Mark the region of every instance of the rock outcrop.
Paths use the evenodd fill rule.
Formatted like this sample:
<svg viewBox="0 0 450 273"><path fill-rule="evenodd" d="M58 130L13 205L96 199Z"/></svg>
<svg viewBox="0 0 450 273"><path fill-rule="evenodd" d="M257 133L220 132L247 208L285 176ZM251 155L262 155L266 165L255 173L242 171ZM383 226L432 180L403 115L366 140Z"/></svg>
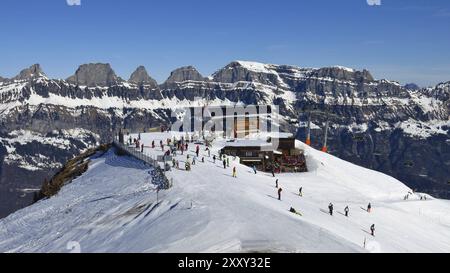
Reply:
<svg viewBox="0 0 450 273"><path fill-rule="evenodd" d="M95 63L96 64L90 63L92 64L85 64L80 66L77 70L75 74L67 79L67 82L81 86L95 87L96 86L110 86L118 83L122 81L119 77L117 77L115 73L109 64Z"/></svg>
<svg viewBox="0 0 450 273"><path fill-rule="evenodd" d="M147 85L151 87L152 88L158 88L158 83L154 79L150 77L146 70L144 66L139 66L131 75L129 81L131 83L133 83L141 86L143 85Z"/></svg>

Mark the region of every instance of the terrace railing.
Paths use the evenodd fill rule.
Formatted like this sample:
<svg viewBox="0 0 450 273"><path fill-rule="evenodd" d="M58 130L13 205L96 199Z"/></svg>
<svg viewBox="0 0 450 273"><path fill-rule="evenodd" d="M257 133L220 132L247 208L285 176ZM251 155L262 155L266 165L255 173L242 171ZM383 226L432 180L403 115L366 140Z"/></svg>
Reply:
<svg viewBox="0 0 450 273"><path fill-rule="evenodd" d="M114 140L113 143L114 147L115 147L124 153L141 161L148 165L153 167L154 171L152 173L153 180L157 179L153 183L158 185L159 189L170 189L173 185L173 178L169 178L168 175L160 165L158 161L150 156L143 153L137 150L136 148L125 145L117 140Z"/></svg>

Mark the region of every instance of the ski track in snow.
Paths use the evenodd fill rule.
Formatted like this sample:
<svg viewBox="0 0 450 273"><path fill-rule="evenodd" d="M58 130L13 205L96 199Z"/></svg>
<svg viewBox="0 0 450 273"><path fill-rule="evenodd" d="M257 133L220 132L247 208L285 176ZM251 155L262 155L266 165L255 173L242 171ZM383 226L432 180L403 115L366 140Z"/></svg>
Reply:
<svg viewBox="0 0 450 273"><path fill-rule="evenodd" d="M306 146L300 142L296 144L305 150L310 172L298 174L281 174L274 178L270 174L259 172L255 175L251 169L232 160L230 168L224 169L220 159L214 164L201 145L201 154L191 172L183 171L186 154L177 156L182 170L173 170L167 175L174 179L174 187L166 191L160 191L157 203L155 187L151 182L150 168L133 158L116 156L112 150L103 156L93 159L87 172L66 187L56 196L19 211L0 221L0 252L68 252L67 243L73 241L80 242L81 252L363 252L370 251L393 252L450 252L450 201L431 199L421 202L415 194L409 201L402 201L410 189L392 177L354 165ZM150 146L152 139L157 143L171 136L166 133L141 134L144 145ZM277 200L275 181L276 177L283 189L281 201ZM162 154L161 148L145 148L145 152L153 156ZM214 155L224 145L224 141L217 140L212 150ZM334 217L327 214L327 207L330 202L334 204L335 210ZM376 226L376 237L369 236L369 228L372 223ZM350 217L346 218L342 211L347 204L350 208ZM238 178L232 178L231 171L233 166L237 167ZM289 212L290 206L300 211L303 217ZM195 145L190 143L189 155L194 156ZM370 214L365 209L370 201L374 210ZM303 187L303 198L297 195L299 187ZM366 250L362 247L366 239ZM204 155L205 163L200 162Z"/></svg>

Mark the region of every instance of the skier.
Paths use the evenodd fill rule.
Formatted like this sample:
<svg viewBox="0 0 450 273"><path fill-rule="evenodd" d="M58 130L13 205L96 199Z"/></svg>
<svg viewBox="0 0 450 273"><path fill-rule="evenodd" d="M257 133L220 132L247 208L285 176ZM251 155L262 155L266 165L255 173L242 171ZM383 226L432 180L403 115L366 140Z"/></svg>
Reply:
<svg viewBox="0 0 450 273"><path fill-rule="evenodd" d="M208 157L210 157L210 150L207 146L205 150L206 151L208 152Z"/></svg>
<svg viewBox="0 0 450 273"><path fill-rule="evenodd" d="M200 147L197 145L196 150L196 154L198 158L199 155Z"/></svg>
<svg viewBox="0 0 450 273"><path fill-rule="evenodd" d="M236 178L237 178L237 172L236 167L233 167L233 177Z"/></svg>
<svg viewBox="0 0 450 273"><path fill-rule="evenodd" d="M256 166L254 164L253 167L252 167L255 175L256 174L257 174Z"/></svg>
<svg viewBox="0 0 450 273"><path fill-rule="evenodd" d="M300 187L299 192L299 196L302 197L303 196L302 193L302 187Z"/></svg>
<svg viewBox="0 0 450 273"><path fill-rule="evenodd" d="M273 166L271 169L272 176L275 177L275 174Z"/></svg>
<svg viewBox="0 0 450 273"><path fill-rule="evenodd" d="M152 144L152 149L156 148L155 147L155 141L153 139Z"/></svg>
<svg viewBox="0 0 450 273"><path fill-rule="evenodd" d="M367 207L367 212L370 213L371 211L371 209L372 207L370 202Z"/></svg>
<svg viewBox="0 0 450 273"><path fill-rule="evenodd" d="M280 180L276 179L276 188L278 188L278 181Z"/></svg>
<svg viewBox="0 0 450 273"><path fill-rule="evenodd" d="M225 170L226 168L226 160L224 158L223 162L223 166Z"/></svg>
<svg viewBox="0 0 450 273"><path fill-rule="evenodd" d="M370 228L371 231L371 235L374 236L376 236L374 234L375 230L375 226L373 223Z"/></svg>
<svg viewBox="0 0 450 273"><path fill-rule="evenodd" d="M144 149L144 144L141 144L141 153L143 153Z"/></svg>
<svg viewBox="0 0 450 273"><path fill-rule="evenodd" d="M282 189L281 186L278 190L278 200L282 201L281 200L281 195Z"/></svg>
<svg viewBox="0 0 450 273"><path fill-rule="evenodd" d="M348 218L349 208L347 205L344 210L346 218L347 216Z"/></svg>
<svg viewBox="0 0 450 273"><path fill-rule="evenodd" d="M329 208L329 212L332 217L333 214L333 205L331 202L328 207Z"/></svg>
<svg viewBox="0 0 450 273"><path fill-rule="evenodd" d="M213 163L217 162L216 161L216 157L217 156L213 155Z"/></svg>

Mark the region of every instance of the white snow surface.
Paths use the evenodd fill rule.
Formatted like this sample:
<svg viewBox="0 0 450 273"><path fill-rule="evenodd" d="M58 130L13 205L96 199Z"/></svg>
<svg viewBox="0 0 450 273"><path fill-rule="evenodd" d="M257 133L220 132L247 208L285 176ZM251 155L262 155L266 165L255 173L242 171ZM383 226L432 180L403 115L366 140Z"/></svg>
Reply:
<svg viewBox="0 0 450 273"><path fill-rule="evenodd" d="M309 173L277 174L275 179L269 174L260 172L256 174L249 168L232 159L230 168L224 169L219 159L214 164L202 145L200 157L190 173L183 170L187 154L177 156L181 169L168 172L168 176L173 179L173 188L159 192L159 199L157 204L155 187L151 182L150 169L137 160L125 156L119 157L111 150L104 155L92 158L89 169L86 173L66 186L54 197L37 203L0 220L0 252L69 252L68 247L79 242L81 252L339 252L450 252L450 202L429 197L427 201L419 201L419 193L412 194L407 202L402 199L411 189L392 177L360 167L316 150L297 142L298 147L305 149ZM145 153L154 156L162 154L161 148L149 149L152 140L158 142L172 136L168 133L141 134L145 149ZM212 150L214 155L225 144L225 140L215 140ZM283 189L281 201L277 200L276 178ZM335 210L334 217L327 214L327 207L330 202L334 204ZM373 223L376 227L376 237L372 237L368 232ZM343 215L343 209L348 204L351 213L348 218ZM196 144L190 143L189 153L193 158ZM291 206L301 212L302 216L288 212ZM237 179L231 176L233 165L237 168ZM365 209L370 201L374 207L369 214ZM298 196L299 187L303 187L303 197ZM200 162L205 156L205 163Z"/></svg>

